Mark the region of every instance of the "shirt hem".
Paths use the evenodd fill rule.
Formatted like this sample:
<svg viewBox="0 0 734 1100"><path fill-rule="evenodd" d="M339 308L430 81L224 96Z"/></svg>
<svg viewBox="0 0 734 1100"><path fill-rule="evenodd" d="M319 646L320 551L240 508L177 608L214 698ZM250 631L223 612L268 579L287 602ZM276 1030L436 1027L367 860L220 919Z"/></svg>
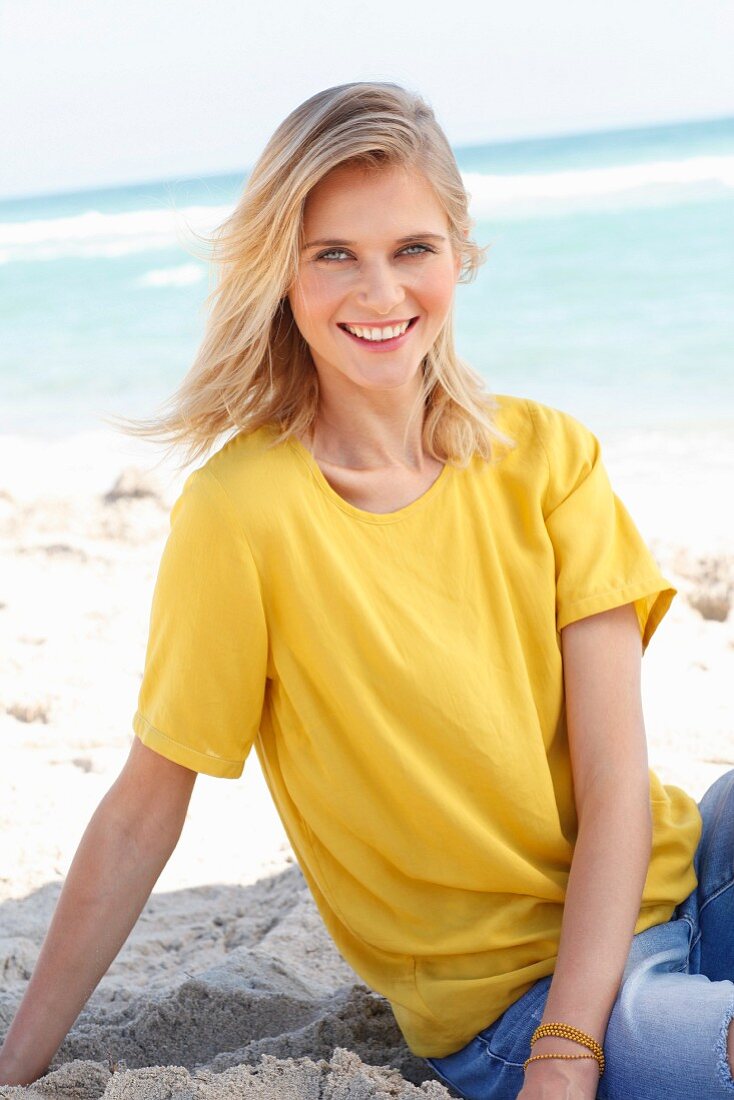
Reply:
<svg viewBox="0 0 734 1100"><path fill-rule="evenodd" d="M197 772L220 778L238 778L243 773L244 761L232 761L196 751L175 741L154 727L140 712L136 711L132 723L133 730L141 742L149 748L175 763Z"/></svg>
<svg viewBox="0 0 734 1100"><path fill-rule="evenodd" d="M666 613L677 591L663 577L661 585L660 580L631 583L621 587L585 597L567 606L558 617L557 628L559 633L566 626L585 617L611 609L629 602L636 602L656 593L656 598L647 616L642 616L638 609L638 619L644 652L655 631Z"/></svg>

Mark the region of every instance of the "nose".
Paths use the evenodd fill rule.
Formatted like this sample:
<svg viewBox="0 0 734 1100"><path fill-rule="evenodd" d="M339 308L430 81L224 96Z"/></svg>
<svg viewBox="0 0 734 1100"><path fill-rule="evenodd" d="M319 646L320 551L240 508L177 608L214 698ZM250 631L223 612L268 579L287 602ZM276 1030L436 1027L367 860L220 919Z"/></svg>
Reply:
<svg viewBox="0 0 734 1100"><path fill-rule="evenodd" d="M363 284L358 294L358 299L361 306L379 315L386 315L392 312L405 298L405 291L400 281L398 273L388 263L376 262L364 271Z"/></svg>

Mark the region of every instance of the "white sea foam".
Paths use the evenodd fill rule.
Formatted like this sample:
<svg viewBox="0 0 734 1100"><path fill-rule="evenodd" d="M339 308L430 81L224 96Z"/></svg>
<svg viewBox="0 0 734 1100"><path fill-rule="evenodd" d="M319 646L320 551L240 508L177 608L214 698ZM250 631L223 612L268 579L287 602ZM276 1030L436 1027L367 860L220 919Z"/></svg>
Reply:
<svg viewBox="0 0 734 1100"><path fill-rule="evenodd" d="M206 277L206 272L205 268L194 263L190 263L166 268L148 271L136 281L136 285L147 287L156 287L179 286L195 284Z"/></svg>
<svg viewBox="0 0 734 1100"><path fill-rule="evenodd" d="M526 216L530 214L543 214L572 204L575 212L581 203L590 208L612 205L665 205L728 194L734 186L734 156L700 156L685 159L647 162L609 167L514 175L495 175L480 173L465 173L462 178L471 196L472 213L477 217L503 215Z"/></svg>
<svg viewBox="0 0 734 1100"><path fill-rule="evenodd" d="M466 172L462 176L471 197L472 215L479 218L540 216L560 211L627 205L667 205L729 194L734 185L734 155L719 155L636 163L627 165L540 173L502 174ZM53 260L66 257L109 258L181 247L186 250L200 246L195 234L207 236L232 212L229 205L196 205L176 209L166 208L113 213L91 210L73 216L16 222L0 222L0 262Z"/></svg>
<svg viewBox="0 0 734 1100"><path fill-rule="evenodd" d="M92 210L76 215L19 222L0 222L0 262L53 260L66 257L111 258L140 252L157 251L179 247L205 249L205 242L197 242L196 235L209 235L231 212L230 208L222 205L203 206L195 205L176 210L170 208L109 213Z"/></svg>

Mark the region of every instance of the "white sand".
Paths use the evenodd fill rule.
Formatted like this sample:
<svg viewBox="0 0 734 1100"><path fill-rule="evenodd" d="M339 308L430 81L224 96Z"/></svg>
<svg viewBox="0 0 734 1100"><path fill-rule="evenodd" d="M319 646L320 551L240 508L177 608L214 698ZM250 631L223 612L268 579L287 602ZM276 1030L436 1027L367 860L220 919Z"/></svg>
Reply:
<svg viewBox="0 0 734 1100"><path fill-rule="evenodd" d="M405 1047L385 1001L365 988L332 947L312 904L252 754L240 782L198 778L182 839L133 933L54 1060L53 1071L29 1090L0 1088L0 1095L95 1098L252 1096L274 1098L446 1097L448 1093ZM122 469L153 467L150 448L102 432L55 444L0 438L0 730L4 752L0 788L0 1036L5 1030L31 971L58 892L84 826L125 760L143 664L151 596L173 501L184 476L161 470L127 479L154 494L104 501ZM637 520L667 575L681 590L642 662L650 763L664 782L682 786L696 797L734 764L731 699L734 664L734 616L724 617L734 594L734 537L722 501L732 498L732 464L715 449L697 464L688 454L671 458L664 478L652 458L619 446L606 459L616 489Z"/></svg>

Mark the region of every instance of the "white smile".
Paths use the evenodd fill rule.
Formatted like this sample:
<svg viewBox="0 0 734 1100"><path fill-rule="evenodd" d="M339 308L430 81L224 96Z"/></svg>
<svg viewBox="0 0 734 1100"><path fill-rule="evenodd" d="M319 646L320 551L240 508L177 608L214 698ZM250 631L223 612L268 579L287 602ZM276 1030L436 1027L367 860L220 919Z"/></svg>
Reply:
<svg viewBox="0 0 734 1100"><path fill-rule="evenodd" d="M395 338L405 333L411 322L406 321L398 325L381 328L355 326L344 324L342 327L357 337L371 341L383 341Z"/></svg>

